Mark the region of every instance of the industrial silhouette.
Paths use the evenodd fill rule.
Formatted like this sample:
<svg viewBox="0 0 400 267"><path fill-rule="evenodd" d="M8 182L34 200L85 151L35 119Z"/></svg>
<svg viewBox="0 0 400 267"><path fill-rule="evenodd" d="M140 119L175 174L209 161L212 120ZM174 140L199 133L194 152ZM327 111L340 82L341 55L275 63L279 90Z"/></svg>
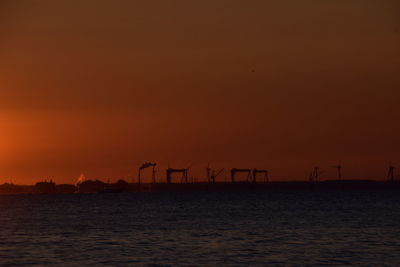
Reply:
<svg viewBox="0 0 400 267"><path fill-rule="evenodd" d="M208 164L206 168L206 174L208 183L211 183L211 176L212 170L210 166L210 164Z"/></svg>
<svg viewBox="0 0 400 267"><path fill-rule="evenodd" d="M231 180L233 184L235 181L235 177L237 173L247 173L247 179L245 180L250 181L252 171L250 170L252 169L242 169L232 168L231 171Z"/></svg>
<svg viewBox="0 0 400 267"><path fill-rule="evenodd" d="M18 186L11 183L6 183L0 186L0 194L17 193L34 193L38 194L67 193L106 193L129 192L158 192L187 191L265 191L278 189L279 190L316 189L316 188L333 190L377 188L392 190L400 189L400 182L395 179L396 175L395 173L396 167L390 163L388 169L386 181L366 180L342 180L342 164L330 166L337 170L337 179L333 180L321 180L321 170L319 166L314 166L309 175L309 182L305 181L269 181L269 170L265 169L245 169L233 168L230 170L231 178L231 182L225 180L217 183L217 179L225 169L214 169L208 164L206 168L206 175L207 181L199 179L193 176L189 183L189 170L191 167L175 169L169 166L166 170L166 183L156 181L156 169L157 163L153 162L145 162L138 168L137 179L136 183L132 177L132 183L125 182L125 180L121 179L114 183L105 183L99 180L87 180L83 174L78 179L75 184L70 185L66 184L57 185L51 180L37 183L35 186ZM142 183L141 171L147 168L152 168L152 179L151 183L148 182ZM243 172L247 177L239 183L237 175ZM181 174L180 183L172 180L175 174ZM260 176L264 176L262 180Z"/></svg>
<svg viewBox="0 0 400 267"><path fill-rule="evenodd" d="M252 171L253 177L253 182L256 183L257 181L257 174L264 174L264 178L263 181L264 183L269 181L268 172L268 170L263 170L253 169L253 173Z"/></svg>
<svg viewBox="0 0 400 267"><path fill-rule="evenodd" d="M337 169L338 180L341 180L342 178L342 168L341 164L339 164L332 167L336 169Z"/></svg>
<svg viewBox="0 0 400 267"><path fill-rule="evenodd" d="M34 187L34 193L39 194L51 194L56 192L56 185L51 178L49 182L45 181L47 180L40 182L36 183Z"/></svg>
<svg viewBox="0 0 400 267"><path fill-rule="evenodd" d="M311 173L310 172L309 178L310 182L318 182L320 178L320 168L317 166L316 165Z"/></svg>
<svg viewBox="0 0 400 267"><path fill-rule="evenodd" d="M155 163L150 162L146 162L141 165L138 170L138 184L141 184L141 172L142 170L147 168L152 167L152 182L155 183L156 181L156 173L155 168L157 164Z"/></svg>
<svg viewBox="0 0 400 267"><path fill-rule="evenodd" d="M206 171L207 179L208 183L214 183L216 182L216 178L223 172L224 168L221 169L217 171L211 168L209 164L208 165L206 169Z"/></svg>
<svg viewBox="0 0 400 267"><path fill-rule="evenodd" d="M389 166L388 171L388 175L387 177L389 181L393 182L395 178L395 169L397 168L390 163Z"/></svg>
<svg viewBox="0 0 400 267"><path fill-rule="evenodd" d="M181 169L175 169L168 167L166 171L166 179L168 184L172 183L172 176L174 173L178 173L182 174L181 179L181 183L186 182L184 183L188 183L188 174L190 167L189 165L189 167Z"/></svg>

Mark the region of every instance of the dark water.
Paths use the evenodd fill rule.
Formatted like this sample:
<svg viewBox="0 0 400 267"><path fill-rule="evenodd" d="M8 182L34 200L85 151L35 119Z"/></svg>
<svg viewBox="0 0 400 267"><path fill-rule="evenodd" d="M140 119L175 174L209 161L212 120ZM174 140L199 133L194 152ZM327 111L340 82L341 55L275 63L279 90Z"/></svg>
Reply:
<svg viewBox="0 0 400 267"><path fill-rule="evenodd" d="M106 265L121 266L154 265L252 266L275 265L341 265L350 264L375 266L380 265L400 266L400 194L391 192L286 192L282 193L145 193L39 196L29 195L21 196L0 196L0 265L24 265L29 264L62 266Z"/></svg>

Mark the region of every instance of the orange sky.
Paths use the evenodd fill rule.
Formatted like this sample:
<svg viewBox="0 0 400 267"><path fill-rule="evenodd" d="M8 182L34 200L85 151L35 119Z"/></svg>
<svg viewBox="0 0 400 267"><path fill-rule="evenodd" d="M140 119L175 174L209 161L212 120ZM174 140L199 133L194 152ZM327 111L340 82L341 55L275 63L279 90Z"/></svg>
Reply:
<svg viewBox="0 0 400 267"><path fill-rule="evenodd" d="M136 168L144 161L153 160L160 163L160 176L164 177L164 169L169 161L173 167L184 167L193 164L192 174L203 178L206 164L210 162L216 167L269 168L275 180L306 180L309 171L316 163L324 169L324 178L335 178L335 171L329 167L340 161L344 166L344 176L348 178L384 178L389 161L400 165L400 6L397 0L300 1L294 0L267 1L209 0L198 1L170 0L137 1L75 0L3 0L0 6L0 184L11 179L14 183L29 184L41 179L54 178L58 183L72 182L83 172L88 178L115 179L136 175Z"/></svg>

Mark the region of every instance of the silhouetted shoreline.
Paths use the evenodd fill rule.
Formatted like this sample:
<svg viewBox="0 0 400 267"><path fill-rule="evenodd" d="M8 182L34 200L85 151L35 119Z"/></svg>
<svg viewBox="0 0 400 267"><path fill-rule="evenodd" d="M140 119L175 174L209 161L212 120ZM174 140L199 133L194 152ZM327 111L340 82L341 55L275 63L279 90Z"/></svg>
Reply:
<svg viewBox="0 0 400 267"><path fill-rule="evenodd" d="M60 184L58 185L53 182L39 182L34 185L17 185L6 183L0 186L0 195L15 194L45 194L104 193L139 192L257 192L280 191L323 191L360 190L383 190L400 191L400 181L391 182L387 181L361 180L330 180L317 182L295 181L277 181L262 183L238 182L232 183L224 182L210 183L206 182L188 183L142 183L144 184L131 183L121 180L115 183L107 183L97 180L89 180L77 185L67 184Z"/></svg>

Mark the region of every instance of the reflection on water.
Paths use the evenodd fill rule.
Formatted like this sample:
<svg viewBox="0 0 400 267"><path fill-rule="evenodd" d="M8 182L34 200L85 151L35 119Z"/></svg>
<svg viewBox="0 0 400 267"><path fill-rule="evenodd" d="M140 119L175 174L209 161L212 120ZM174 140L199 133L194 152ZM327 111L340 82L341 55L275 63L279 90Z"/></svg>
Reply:
<svg viewBox="0 0 400 267"><path fill-rule="evenodd" d="M400 265L400 244L398 240L400 233L400 196L393 192L291 192L275 193L146 193L67 195L30 195L0 196L0 264L31 264L72 265L81 266L85 264L108 265L225 265L251 265L280 264L290 265L309 264L343 264Z"/></svg>

